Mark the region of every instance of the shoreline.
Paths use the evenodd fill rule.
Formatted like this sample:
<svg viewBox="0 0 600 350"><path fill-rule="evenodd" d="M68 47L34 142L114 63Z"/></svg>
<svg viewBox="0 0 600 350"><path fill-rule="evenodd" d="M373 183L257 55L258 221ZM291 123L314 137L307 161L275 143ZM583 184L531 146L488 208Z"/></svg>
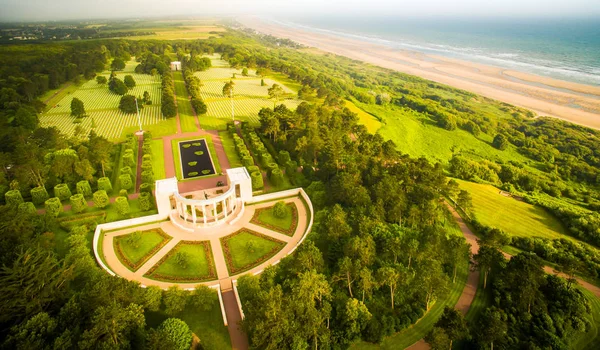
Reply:
<svg viewBox="0 0 600 350"><path fill-rule="evenodd" d="M265 34L290 39L306 46L330 53L423 78L517 106L528 109L540 116L554 117L591 128L600 129L600 87L555 79L514 70L415 51L403 49L395 49L378 44L326 34L317 33L288 27L263 21L255 17L241 17L236 20L244 26Z"/></svg>

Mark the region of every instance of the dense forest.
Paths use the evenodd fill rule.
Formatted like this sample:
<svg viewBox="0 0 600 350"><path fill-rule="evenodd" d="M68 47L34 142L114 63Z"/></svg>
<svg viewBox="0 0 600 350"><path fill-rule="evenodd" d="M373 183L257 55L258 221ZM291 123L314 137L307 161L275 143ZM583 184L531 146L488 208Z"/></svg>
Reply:
<svg viewBox="0 0 600 350"><path fill-rule="evenodd" d="M148 41L100 40L1 47L0 54L0 159L3 170L0 174L1 198L9 198L1 208L0 242L1 336L3 347L22 349L116 348L185 349L171 335L190 330L175 320L185 308L200 308L216 295L204 287L192 292L142 287L106 274L96 264L91 255L89 238L96 222L68 228L67 249L58 253L52 237L59 224L51 213L39 215L18 204L24 201L39 201L58 184L73 188L83 180L97 190L101 178L110 177L116 146L94 134L61 135L56 129L39 127L37 115L45 106L36 98L66 82L92 78L116 58L127 60L134 55L140 63L136 71L160 74L164 83L173 78L166 66L170 53L179 53L190 71L208 68L202 54L217 52L234 67L256 68L281 73L303 85L299 93L305 101L293 112L282 105L261 110L259 129L244 125L244 133L256 133L274 151L288 151L292 164L283 164L292 183L305 188L316 210L314 230L297 252L258 276L247 276L238 280L246 318L243 323L253 349L345 348L359 339L376 342L415 323L458 282L459 271L465 271L471 254L465 239L448 229L450 219L443 198L458 195L446 175L485 181L532 193L532 198L572 198L586 217L586 224L564 209L562 201L554 202L566 221L573 220L572 234L598 245L598 214L591 211L598 202L598 147L597 132L550 119L532 119L525 111L506 105L503 119L475 115L459 98L474 98L470 94L399 73L370 68L342 58L309 55L293 43L232 31L220 38L197 41ZM498 348L568 348L571 337L588 329L589 304L572 282L544 274L539 257L524 252L507 262L497 258L500 242L493 234L485 234L483 244L489 247L486 255L473 257L482 271L489 271L494 300L477 324L467 325L458 312L447 309L428 338L434 348L447 348L457 340L483 349L492 343ZM521 164L499 164L493 159L483 162L459 154L447 165L398 153L396 143L359 125L357 115L344 107L344 99L356 99L368 104L401 106L429 115L441 128L464 128L473 133L500 135L494 145L501 149L509 144L547 168L534 172ZM171 84L163 83L163 115L173 115ZM149 313L161 311L168 319L150 328ZM426 93L431 87L458 97L451 100ZM186 74L188 89L199 83ZM573 181L586 184L573 188ZM202 108L199 98L194 108Z"/></svg>

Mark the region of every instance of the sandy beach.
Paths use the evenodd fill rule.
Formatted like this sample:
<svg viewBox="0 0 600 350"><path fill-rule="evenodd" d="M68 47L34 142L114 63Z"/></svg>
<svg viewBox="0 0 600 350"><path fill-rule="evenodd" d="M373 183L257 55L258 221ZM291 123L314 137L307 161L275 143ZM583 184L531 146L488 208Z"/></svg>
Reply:
<svg viewBox="0 0 600 350"><path fill-rule="evenodd" d="M574 83L507 69L412 51L391 49L385 46L357 40L306 31L266 22L254 17L244 17L236 19L242 24L259 32L293 40L301 44L324 51L413 75L448 85L531 110L541 116L551 116L600 130L600 87Z"/></svg>

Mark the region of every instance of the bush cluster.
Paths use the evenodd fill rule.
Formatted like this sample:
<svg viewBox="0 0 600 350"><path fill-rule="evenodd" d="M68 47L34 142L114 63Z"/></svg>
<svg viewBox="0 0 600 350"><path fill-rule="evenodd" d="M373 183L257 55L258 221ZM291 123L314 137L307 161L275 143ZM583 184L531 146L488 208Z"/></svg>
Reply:
<svg viewBox="0 0 600 350"><path fill-rule="evenodd" d="M48 198L49 200L49 195L45 187L41 186L32 189L30 192L32 198L32 202L36 205L40 205L44 203Z"/></svg>
<svg viewBox="0 0 600 350"><path fill-rule="evenodd" d="M62 201L64 201L69 200L72 195L71 191L68 186L67 184L59 184L54 187L54 193L55 197L57 197Z"/></svg>

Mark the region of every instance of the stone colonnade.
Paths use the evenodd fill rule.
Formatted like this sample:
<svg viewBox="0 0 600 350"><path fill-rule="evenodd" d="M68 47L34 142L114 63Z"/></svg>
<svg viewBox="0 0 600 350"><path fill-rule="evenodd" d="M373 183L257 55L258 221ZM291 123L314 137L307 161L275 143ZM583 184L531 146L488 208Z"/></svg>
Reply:
<svg viewBox="0 0 600 350"><path fill-rule="evenodd" d="M177 213L179 217L187 222L192 223L201 227L206 226L214 226L225 222L229 216L233 214L239 205L244 205L242 200L238 200L236 197L235 184L224 193L216 197L203 200L185 198L178 193L174 193Z"/></svg>

